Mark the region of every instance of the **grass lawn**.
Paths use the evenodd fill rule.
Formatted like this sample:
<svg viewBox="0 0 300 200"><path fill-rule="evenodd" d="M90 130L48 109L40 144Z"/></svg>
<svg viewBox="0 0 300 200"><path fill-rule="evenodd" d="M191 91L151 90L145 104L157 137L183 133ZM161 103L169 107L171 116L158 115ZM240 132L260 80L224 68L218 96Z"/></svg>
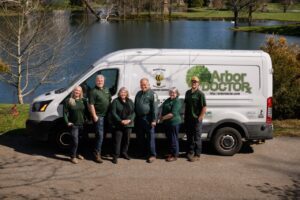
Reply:
<svg viewBox="0 0 300 200"><path fill-rule="evenodd" d="M0 104L0 135L8 131L17 130L25 130L25 123L29 113L29 105L27 104L21 105L17 105L17 109L19 113L18 117L12 115L12 110L10 109L14 106L11 104ZM273 121L274 127L274 136L300 136L300 120L296 119L293 119L289 120L275 120Z"/></svg>
<svg viewBox="0 0 300 200"><path fill-rule="evenodd" d="M17 105L17 110L19 114L14 116L13 113L12 109L13 105L11 104L0 104L0 136L3 132L4 133L11 130L25 128L25 124L27 117L28 119L29 111L29 105L27 104L21 105Z"/></svg>
<svg viewBox="0 0 300 200"><path fill-rule="evenodd" d="M243 27L233 28L234 31L239 31L252 32L256 32L272 34L287 35L296 36L300 36L300 23L296 23L298 24L285 25L281 26L259 26Z"/></svg>
<svg viewBox="0 0 300 200"><path fill-rule="evenodd" d="M229 10L218 10L206 8L194 8L189 10L191 11L189 12L175 12L172 14L172 18L174 18L197 19L201 20L202 19L232 19L233 17L233 12ZM254 12L253 15L253 19L256 20L273 20L286 21L290 21L299 22L300 20L300 3L298 7L298 4L293 7L297 12L294 12L295 10L288 10L285 14L282 10L278 9L274 9L275 5L272 4L273 8L268 11L270 12ZM241 19L246 19L247 17L247 13L245 12L240 12L239 17ZM280 8L279 5L278 8Z"/></svg>

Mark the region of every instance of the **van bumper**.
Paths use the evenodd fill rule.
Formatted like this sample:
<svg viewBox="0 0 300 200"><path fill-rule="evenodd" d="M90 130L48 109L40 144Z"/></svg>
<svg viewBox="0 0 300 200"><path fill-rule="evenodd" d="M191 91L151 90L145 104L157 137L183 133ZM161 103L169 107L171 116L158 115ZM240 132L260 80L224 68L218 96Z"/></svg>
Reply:
<svg viewBox="0 0 300 200"><path fill-rule="evenodd" d="M36 140L43 141L48 141L50 133L51 135L54 126L53 122L49 121L43 121L27 120L26 123L26 130L29 136Z"/></svg>
<svg viewBox="0 0 300 200"><path fill-rule="evenodd" d="M273 137L273 125L268 124L264 123L254 123L252 124L245 124L246 128L248 132L248 135L246 139L251 140L259 140L272 139Z"/></svg>

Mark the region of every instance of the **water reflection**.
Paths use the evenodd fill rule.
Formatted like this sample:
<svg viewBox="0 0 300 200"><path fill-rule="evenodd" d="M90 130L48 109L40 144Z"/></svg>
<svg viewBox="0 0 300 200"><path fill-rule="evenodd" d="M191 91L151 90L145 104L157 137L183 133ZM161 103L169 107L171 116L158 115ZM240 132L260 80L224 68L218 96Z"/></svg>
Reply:
<svg viewBox="0 0 300 200"><path fill-rule="evenodd" d="M229 21L191 21L187 20L165 21L133 21L102 23L95 21L94 16L83 14L77 11L69 11L62 14L60 13L59 17L65 18L60 25L63 29L74 31L78 31L79 25L83 29L71 38L72 43L80 42L76 50L72 49L64 48L63 56L70 58L70 62L63 67L59 76L64 76L65 80L59 84L45 85L39 88L32 96L25 99L26 102L31 101L33 97L50 90L66 86L74 76L86 70L88 66L106 54L117 50L129 48L180 48L203 49L243 49L252 50L260 48L268 35L259 33L241 32L234 32L229 29L234 25ZM9 102L15 102L14 98L17 93L11 88L0 82L0 103ZM271 25L277 24L283 22L269 21L257 21L254 25L260 25L264 24ZM300 44L300 38L287 36L287 41ZM54 12L51 17L58 16ZM246 25L246 23L240 25Z"/></svg>

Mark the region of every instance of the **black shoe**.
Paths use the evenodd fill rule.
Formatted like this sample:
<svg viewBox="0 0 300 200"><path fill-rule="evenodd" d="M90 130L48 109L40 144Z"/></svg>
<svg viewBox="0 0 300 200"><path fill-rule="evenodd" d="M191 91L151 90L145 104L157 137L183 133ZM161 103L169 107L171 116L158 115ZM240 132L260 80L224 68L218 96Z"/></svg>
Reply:
<svg viewBox="0 0 300 200"><path fill-rule="evenodd" d="M127 155L129 154L126 153L122 154L123 158L127 160L128 160L132 159Z"/></svg>
<svg viewBox="0 0 300 200"><path fill-rule="evenodd" d="M117 157L113 157L112 163L117 164L118 162L118 158Z"/></svg>
<svg viewBox="0 0 300 200"><path fill-rule="evenodd" d="M195 161L194 154L188 153L187 156L188 161L193 162Z"/></svg>
<svg viewBox="0 0 300 200"><path fill-rule="evenodd" d="M199 154L195 154L194 156L194 160L197 161L201 160L200 159L200 155Z"/></svg>

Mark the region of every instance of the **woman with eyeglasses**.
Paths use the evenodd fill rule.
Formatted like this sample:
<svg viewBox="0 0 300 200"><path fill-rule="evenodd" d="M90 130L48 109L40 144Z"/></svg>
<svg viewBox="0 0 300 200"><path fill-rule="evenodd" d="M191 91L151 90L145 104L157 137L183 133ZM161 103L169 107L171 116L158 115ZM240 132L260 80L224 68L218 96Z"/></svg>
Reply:
<svg viewBox="0 0 300 200"><path fill-rule="evenodd" d="M179 155L179 145L178 138L179 128L181 121L180 113L181 107L181 103L178 97L179 97L179 93L177 88L173 87L169 90L169 98L165 100L163 104L162 103L162 108L160 120L163 124L164 129L168 140L169 146L169 153L166 158L166 161L169 162L176 161Z"/></svg>

